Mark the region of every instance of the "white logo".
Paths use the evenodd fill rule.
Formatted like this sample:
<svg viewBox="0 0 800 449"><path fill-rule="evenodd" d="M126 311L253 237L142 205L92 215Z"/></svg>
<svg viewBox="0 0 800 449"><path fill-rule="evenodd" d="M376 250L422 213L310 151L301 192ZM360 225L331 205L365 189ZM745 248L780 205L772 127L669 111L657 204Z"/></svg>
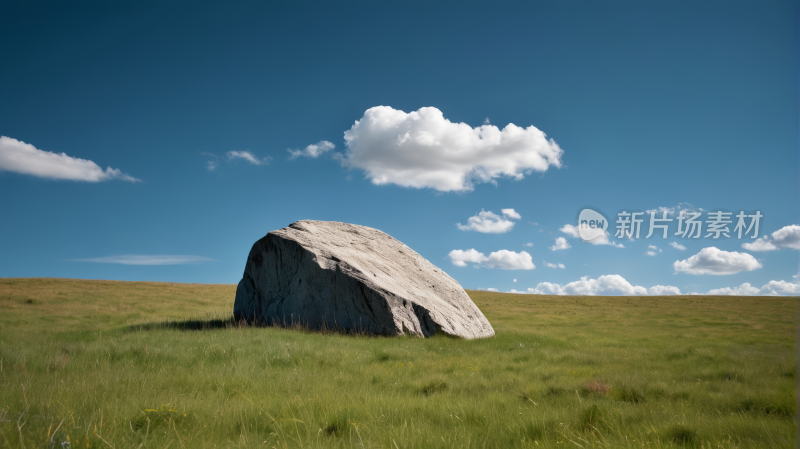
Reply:
<svg viewBox="0 0 800 449"><path fill-rule="evenodd" d="M604 235L608 227L608 223L605 217L597 211L588 208L582 210L579 215L578 222L578 231L581 239L588 242Z"/></svg>

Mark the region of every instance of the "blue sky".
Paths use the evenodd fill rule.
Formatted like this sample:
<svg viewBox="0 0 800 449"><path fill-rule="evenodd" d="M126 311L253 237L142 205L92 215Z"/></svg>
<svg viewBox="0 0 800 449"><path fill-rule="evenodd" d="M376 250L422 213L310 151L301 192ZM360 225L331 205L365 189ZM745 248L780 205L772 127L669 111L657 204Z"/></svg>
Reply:
<svg viewBox="0 0 800 449"><path fill-rule="evenodd" d="M342 221L375 227L401 240L469 288L546 292L631 293L633 287L673 286L683 293L731 292L800 294L800 182L797 2L653 2L401 3L394 5L310 2L210 4L165 2L41 3L11 1L0 4L3 68L0 78L0 200L0 275L216 283L238 283L251 244L268 232L301 219ZM621 210L682 209L711 210L762 212L758 246L747 239L625 239L609 238L624 247L588 244L566 232L586 205L614 220ZM484 217L507 232L486 234L466 227L483 210ZM552 250L561 236L570 248ZM469 264L457 256L481 253Z"/></svg>

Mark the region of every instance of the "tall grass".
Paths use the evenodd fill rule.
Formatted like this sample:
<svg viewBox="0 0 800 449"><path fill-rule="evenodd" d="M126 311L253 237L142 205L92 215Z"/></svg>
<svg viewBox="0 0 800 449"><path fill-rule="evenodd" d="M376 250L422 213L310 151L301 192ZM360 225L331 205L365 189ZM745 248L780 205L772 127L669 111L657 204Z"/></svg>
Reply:
<svg viewBox="0 0 800 449"><path fill-rule="evenodd" d="M387 448L442 447L647 447L794 447L795 435L794 299L686 297L628 298L555 297L468 292L496 329L496 338L467 341L440 335L427 339L311 331L295 323L291 328L250 326L230 318L235 286L140 283L46 279L0 279L0 447L102 447L383 447Z"/></svg>

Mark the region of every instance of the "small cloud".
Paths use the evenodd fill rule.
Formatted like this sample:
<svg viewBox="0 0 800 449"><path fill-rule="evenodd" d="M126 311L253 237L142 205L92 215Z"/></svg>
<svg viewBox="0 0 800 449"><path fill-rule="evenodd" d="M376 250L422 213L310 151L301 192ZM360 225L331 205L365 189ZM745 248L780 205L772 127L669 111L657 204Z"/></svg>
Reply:
<svg viewBox="0 0 800 449"><path fill-rule="evenodd" d="M550 268L559 269L565 269L565 265L561 263L548 263L545 261L543 261L543 263L546 267Z"/></svg>
<svg viewBox="0 0 800 449"><path fill-rule="evenodd" d="M517 220L521 219L521 215L518 213L512 208L507 208L509 209L501 209L502 214L508 218Z"/></svg>
<svg viewBox="0 0 800 449"><path fill-rule="evenodd" d="M684 260L674 262L673 267L676 272L685 272L689 274L698 275L708 274L711 275L729 275L738 273L742 271L751 271L763 267L752 255L745 253L724 251L714 247L702 248L700 252Z"/></svg>
<svg viewBox="0 0 800 449"><path fill-rule="evenodd" d="M185 255L122 255L118 256L114 256L94 258L78 259L72 259L72 261L84 262L103 263L130 265L143 265L147 266L160 265L171 265L192 264L213 261L214 259L201 256Z"/></svg>
<svg viewBox="0 0 800 449"><path fill-rule="evenodd" d="M554 245L549 247L550 250L554 251L561 250L565 250L571 248L571 246L567 240L563 237L558 237L555 239L555 243Z"/></svg>
<svg viewBox="0 0 800 449"><path fill-rule="evenodd" d="M781 248L795 249L800 250L800 226L796 225L790 225L784 227L779 230L771 233L771 241L766 234L763 238L754 240L752 243L745 243L740 246L745 249L751 251L772 251Z"/></svg>
<svg viewBox="0 0 800 449"><path fill-rule="evenodd" d="M535 226L537 226L540 224L537 222L528 222L531 224Z"/></svg>
<svg viewBox="0 0 800 449"><path fill-rule="evenodd" d="M463 231L474 231L484 233L492 233L497 234L509 232L515 224L515 223L506 217L514 218L514 215L519 216L513 209L503 209L503 216L500 216L490 211L483 210L474 216L469 218L466 226L459 223L456 224L459 229ZM510 211L513 215L506 214Z"/></svg>
<svg viewBox="0 0 800 449"><path fill-rule="evenodd" d="M648 249L650 250L645 253L649 256L654 256L661 252L664 252L661 249L654 245L648 245Z"/></svg>
<svg viewBox="0 0 800 449"><path fill-rule="evenodd" d="M258 159L254 154L248 151L230 151L226 153L226 154L229 161L236 159L242 159L248 162L253 165L267 165L272 158L268 156L262 159Z"/></svg>
<svg viewBox="0 0 800 449"><path fill-rule="evenodd" d="M517 281L517 279L513 279L513 282L516 283Z"/></svg>
<svg viewBox="0 0 800 449"><path fill-rule="evenodd" d="M314 144L309 145L302 150L294 150L290 149L286 150L290 153L290 160L293 160L301 156L312 158L316 158L325 153L335 148L334 144L328 141L324 140Z"/></svg>
<svg viewBox="0 0 800 449"><path fill-rule="evenodd" d="M608 236L611 235L606 231L603 235L596 238L588 242L594 245L607 245L618 248L624 248L623 244L608 240ZM566 224L558 230L566 234L571 237L576 238L580 238L579 231L577 227L569 224Z"/></svg>
<svg viewBox="0 0 800 449"><path fill-rule="evenodd" d="M481 291L498 292L498 289L496 288L478 288L477 290Z"/></svg>
<svg viewBox="0 0 800 449"><path fill-rule="evenodd" d="M670 242L669 245L678 250L679 250L683 251L687 249L685 246L676 242Z"/></svg>
<svg viewBox="0 0 800 449"><path fill-rule="evenodd" d="M533 245L533 243L527 243L522 246L528 247L532 247Z"/></svg>
<svg viewBox="0 0 800 449"><path fill-rule="evenodd" d="M531 270L536 268L529 253L522 251L518 253L513 251L505 250L501 250L490 253L488 257L474 249L467 250L453 250L448 255L454 265L464 267L471 263L491 269L495 268L507 270Z"/></svg>
<svg viewBox="0 0 800 449"><path fill-rule="evenodd" d="M219 165L217 161L216 161L211 160L207 161L207 169L210 171L215 171L218 166Z"/></svg>
<svg viewBox="0 0 800 449"><path fill-rule="evenodd" d="M92 182L99 182L117 179L134 183L143 181L123 173L119 170L108 167L104 170L93 161L69 156L64 153L56 153L37 149L33 145L5 136L0 136L0 171L6 171L56 180L62 180Z"/></svg>

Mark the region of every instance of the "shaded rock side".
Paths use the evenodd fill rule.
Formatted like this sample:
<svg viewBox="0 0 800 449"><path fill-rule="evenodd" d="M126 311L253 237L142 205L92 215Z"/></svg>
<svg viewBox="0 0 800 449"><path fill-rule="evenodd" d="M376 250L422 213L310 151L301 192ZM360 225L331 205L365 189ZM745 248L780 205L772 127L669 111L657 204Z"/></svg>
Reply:
<svg viewBox="0 0 800 449"><path fill-rule="evenodd" d="M253 245L248 257L243 277L238 285L234 306L234 317L270 323L299 323L314 329L324 326L358 330L382 335L403 335L407 332L420 337L430 337L440 330L451 335L470 339L494 336L494 331L487 319L455 280L405 245L387 234L369 227L337 222L303 220L269 233Z"/></svg>

